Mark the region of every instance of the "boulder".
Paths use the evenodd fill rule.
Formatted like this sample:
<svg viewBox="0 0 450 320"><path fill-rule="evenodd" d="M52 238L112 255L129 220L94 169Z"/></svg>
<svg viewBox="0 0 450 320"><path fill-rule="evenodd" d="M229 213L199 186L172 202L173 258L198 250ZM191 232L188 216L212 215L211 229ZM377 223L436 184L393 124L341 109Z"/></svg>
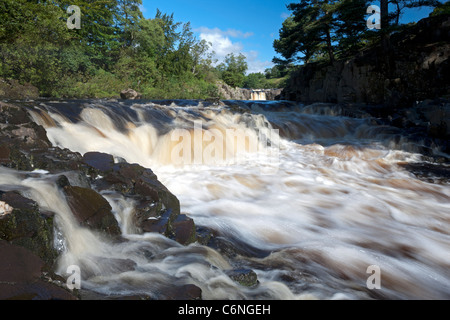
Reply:
<svg viewBox="0 0 450 320"><path fill-rule="evenodd" d="M75 296L63 287L64 284L53 280L45 276L44 269L45 264L39 257L29 250L25 248L11 244L4 240L0 240L0 269L0 300L76 300Z"/></svg>
<svg viewBox="0 0 450 320"><path fill-rule="evenodd" d="M11 191L7 192L0 192L0 202L3 206L3 212L0 216L0 239L8 241L12 244L26 248L35 254L46 263L47 268L50 269L53 267L57 254L53 246L53 215L46 212L41 212L36 202L30 199L23 197L18 191Z"/></svg>
<svg viewBox="0 0 450 320"><path fill-rule="evenodd" d="M180 205L179 201L158 179L152 170L143 167L137 164L121 163L114 163L112 156L107 154L94 152L95 153L86 153L83 157L83 162L89 167L87 170L91 177L96 177L90 181L94 188L99 191L114 191L126 196L133 200L135 204L135 208L132 219L134 225L133 232L140 234L153 232L162 234L183 244L188 244L195 241L195 226L193 221L185 216L180 216Z"/></svg>
<svg viewBox="0 0 450 320"><path fill-rule="evenodd" d="M136 91L132 89L125 89L127 90L122 90L120 93L121 99L128 100L142 99L142 95Z"/></svg>
<svg viewBox="0 0 450 320"><path fill-rule="evenodd" d="M62 188L72 212L82 227L83 226L88 227L94 230L100 231L111 236L117 236L121 235L121 231L119 225L112 212L112 209L108 201L93 189L74 186L67 184Z"/></svg>

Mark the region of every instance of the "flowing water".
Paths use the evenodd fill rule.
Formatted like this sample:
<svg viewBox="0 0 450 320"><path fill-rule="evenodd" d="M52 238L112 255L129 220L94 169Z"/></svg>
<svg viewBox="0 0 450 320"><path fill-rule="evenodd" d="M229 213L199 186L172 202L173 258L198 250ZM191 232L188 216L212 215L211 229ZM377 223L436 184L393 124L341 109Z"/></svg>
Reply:
<svg viewBox="0 0 450 320"><path fill-rule="evenodd" d="M152 169L164 185L179 198L182 211L195 220L196 225L210 228L242 249L243 253L232 258L223 256L213 249L197 244L185 247L156 234L133 235L126 221L134 205L112 194L103 194L111 204L128 242L112 243L85 229L76 226L68 207L49 174L37 172L27 178L2 168L0 183L3 187L19 186L42 206L57 213L59 229L57 240L61 253L58 270L63 274L69 265L78 264L84 271L83 287L99 293L119 296L145 294L157 299L162 289L172 285L195 284L202 289L204 299L425 299L450 299L450 186L446 182L437 184L419 180L401 165L424 161L418 151L421 144L402 137L399 129L378 125L371 118L359 119L340 116L333 107L296 105L288 102L228 102L225 106L189 101L118 102L110 101L36 102L30 110L33 119L46 128L48 137L53 144L83 154L90 151L105 152ZM250 268L257 273L260 284L252 288L242 287L228 277L225 271L233 268ZM373 279L380 280L381 289L367 288ZM377 266L374 275L369 266ZM236 103L242 107L238 113Z"/></svg>

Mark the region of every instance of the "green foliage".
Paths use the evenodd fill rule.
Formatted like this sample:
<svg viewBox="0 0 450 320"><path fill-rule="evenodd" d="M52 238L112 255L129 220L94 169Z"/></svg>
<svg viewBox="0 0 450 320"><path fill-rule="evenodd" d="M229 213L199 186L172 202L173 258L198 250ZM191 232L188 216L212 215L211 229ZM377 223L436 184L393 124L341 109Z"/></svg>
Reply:
<svg viewBox="0 0 450 320"><path fill-rule="evenodd" d="M442 14L450 14L450 2L445 2L445 3L437 5L436 7L430 15L430 16L434 16Z"/></svg>
<svg viewBox="0 0 450 320"><path fill-rule="evenodd" d="M353 55L358 51L368 45L380 40L383 36L400 28L400 17L405 10L425 6L437 8L434 12L445 11L446 5L436 0L384 0L380 1L382 20L386 18L381 32L375 32L368 29L365 22L367 17L367 8L373 2L365 0L303 0L287 5L292 14L283 22L279 39L274 41L274 48L283 58L274 58L274 62L279 66L285 66L296 61L302 61L306 63L319 61L332 62L336 58L343 58Z"/></svg>
<svg viewBox="0 0 450 320"><path fill-rule="evenodd" d="M248 68L248 64L247 64L245 56L241 53L237 56L230 52L225 58L225 62L219 65L218 69L221 74L221 77L223 81L230 86L235 87L242 87L244 84L246 78L245 74Z"/></svg>
<svg viewBox="0 0 450 320"><path fill-rule="evenodd" d="M212 84L219 78L213 64L209 44L195 38L189 23L175 22L173 15L164 14L158 10L154 19L145 19L139 8L143 0L59 0L49 1L1 0L0 5L0 78L15 79L22 83L30 83L39 88L41 96L89 98L118 97L121 90L128 88L134 88L150 98L207 98L217 96L217 88ZM71 5L78 5L81 10L81 29L69 30L65 24L70 15L66 9Z"/></svg>
<svg viewBox="0 0 450 320"><path fill-rule="evenodd" d="M245 80L244 85L245 88L256 89L264 89L269 88L269 84L266 78L266 76L262 73L252 73L247 76Z"/></svg>

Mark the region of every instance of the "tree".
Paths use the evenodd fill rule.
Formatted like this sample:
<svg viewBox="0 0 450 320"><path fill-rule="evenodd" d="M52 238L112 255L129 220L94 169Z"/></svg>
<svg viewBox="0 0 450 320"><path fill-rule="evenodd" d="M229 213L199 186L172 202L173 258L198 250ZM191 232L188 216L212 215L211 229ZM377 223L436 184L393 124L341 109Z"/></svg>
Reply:
<svg viewBox="0 0 450 320"><path fill-rule="evenodd" d="M142 3L142 0L117 0L117 10L115 10L117 25L120 31L121 35L119 40L123 46L132 46L140 27L139 22L143 19L143 15L139 7Z"/></svg>
<svg viewBox="0 0 450 320"><path fill-rule="evenodd" d="M364 0L342 0L338 5L336 10L335 25L336 26L335 33L335 38L337 41L336 49L337 48L339 57L345 57L353 54L364 46L364 39L367 32L367 27L365 23L362 22L366 20L366 13L367 9L370 4L370 1Z"/></svg>
<svg viewBox="0 0 450 320"><path fill-rule="evenodd" d="M266 76L262 73L252 73L247 76L245 80L244 85L245 88L256 89L264 89L268 87L268 82L267 84Z"/></svg>
<svg viewBox="0 0 450 320"><path fill-rule="evenodd" d="M286 59L290 61L300 52L303 56L303 60L307 62L313 57L322 56L325 51L331 64L335 59L334 46L334 41L333 37L337 25L335 21L336 12L339 2L334 0L302 0L298 3L290 3L287 7L293 14L286 19L280 32L280 39L274 41L274 49Z"/></svg>
<svg viewBox="0 0 450 320"><path fill-rule="evenodd" d="M224 65L218 68L223 68L222 77L225 83L233 87L243 87L245 80L245 74L248 68L248 65L246 61L246 57L241 53L235 56L232 52L225 57L225 61Z"/></svg>
<svg viewBox="0 0 450 320"><path fill-rule="evenodd" d="M430 15L430 16L434 16L442 14L450 14L450 2L447 2L443 4L442 3L436 6L436 7Z"/></svg>
<svg viewBox="0 0 450 320"><path fill-rule="evenodd" d="M116 97L123 88L132 87L142 91L146 97L159 98L203 98L217 95L214 87L205 81L215 82L216 78L210 53L209 44L196 38L189 23L175 22L173 14L164 14L158 10L154 19L145 19L140 9L141 0L0 0L0 77L15 79L21 82L28 82L38 87L42 96L67 97ZM70 5L77 5L81 11L81 29L69 29L66 22L71 13L66 12Z"/></svg>

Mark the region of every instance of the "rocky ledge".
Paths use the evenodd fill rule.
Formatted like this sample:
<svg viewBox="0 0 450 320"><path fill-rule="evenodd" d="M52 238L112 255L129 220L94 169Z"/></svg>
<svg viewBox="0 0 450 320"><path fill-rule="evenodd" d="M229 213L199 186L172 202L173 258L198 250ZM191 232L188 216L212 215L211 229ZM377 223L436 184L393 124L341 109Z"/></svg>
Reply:
<svg viewBox="0 0 450 320"><path fill-rule="evenodd" d="M196 227L193 220L180 212L180 202L158 179L152 171L139 165L115 161L112 155L100 153L88 153L84 155L52 146L46 135L45 129L32 121L24 107L0 102L0 165L14 170L25 178L37 169L44 170L56 178L54 182L65 197L74 216L81 226L92 229L116 241L122 241L122 232L109 203L101 194L107 192L114 193L133 200L136 205L133 217L134 226L133 233L158 232L184 245L197 241ZM13 190L9 187L0 191L0 256L4 258L0 263L0 299L76 299L80 297L66 289L64 280L53 272L58 253L54 247L54 213L43 209L34 201L24 196L22 190Z"/></svg>

